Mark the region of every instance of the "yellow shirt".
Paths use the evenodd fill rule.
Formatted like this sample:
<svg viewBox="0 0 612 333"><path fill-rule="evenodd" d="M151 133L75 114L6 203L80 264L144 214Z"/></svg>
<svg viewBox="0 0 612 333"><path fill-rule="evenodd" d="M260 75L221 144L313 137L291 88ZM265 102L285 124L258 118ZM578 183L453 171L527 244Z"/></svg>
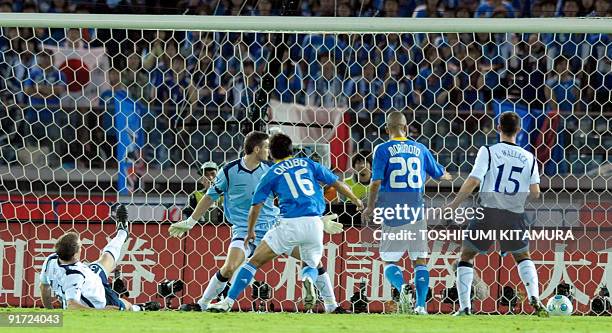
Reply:
<svg viewBox="0 0 612 333"><path fill-rule="evenodd" d="M351 189L354 194L362 201L367 199L368 195L369 188L369 184L367 185L363 184L359 182L354 178L357 178L353 176L353 177L346 178L344 181ZM347 201L347 198L343 198L343 201Z"/></svg>

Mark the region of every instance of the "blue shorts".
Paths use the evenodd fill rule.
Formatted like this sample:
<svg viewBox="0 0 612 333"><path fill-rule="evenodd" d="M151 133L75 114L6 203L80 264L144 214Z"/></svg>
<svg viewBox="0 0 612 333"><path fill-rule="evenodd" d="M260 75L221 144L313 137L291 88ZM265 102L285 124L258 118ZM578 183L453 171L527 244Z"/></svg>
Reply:
<svg viewBox="0 0 612 333"><path fill-rule="evenodd" d="M247 228L241 227L232 226L232 236L230 244L228 249L228 253L230 248L239 248L243 250L245 254L245 257L250 258L253 254L257 246L259 245L267 231L268 230L264 230L258 229L255 231L256 235L256 239L251 243L248 249L244 249L244 241L247 235Z"/></svg>
<svg viewBox="0 0 612 333"><path fill-rule="evenodd" d="M101 280L105 290L106 306L117 306L121 310L125 310L125 304L121 300L118 294L112 288L108 281L108 278L105 271L103 267L96 263L93 263L88 266L92 271L98 275Z"/></svg>

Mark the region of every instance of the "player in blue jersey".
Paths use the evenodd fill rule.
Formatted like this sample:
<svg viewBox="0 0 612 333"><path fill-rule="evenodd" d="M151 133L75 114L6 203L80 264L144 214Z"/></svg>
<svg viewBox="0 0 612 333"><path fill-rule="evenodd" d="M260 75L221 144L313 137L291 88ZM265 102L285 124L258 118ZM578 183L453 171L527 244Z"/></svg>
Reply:
<svg viewBox="0 0 612 333"><path fill-rule="evenodd" d="M275 223L280 210L274 205L274 201L271 195L263 199L261 212L253 227L255 238L253 242L246 244L248 214L257 184L270 168L268 160L269 148L268 135L262 132L253 132L246 136L244 146L245 156L229 163L223 167L222 172L218 173L213 186L210 187L206 194L198 203L191 216L187 220L172 224L169 230L171 236L180 237L196 225L205 212L224 194L224 201L223 205L225 218L232 226L232 238L229 246L225 263L221 268L210 280L201 298L194 305L184 304L181 309L187 311L196 310L205 311L211 302L223 291L235 272L252 253L265 234ZM327 312L341 312L341 308L337 304L329 275L321 264L318 269L317 286L320 290ZM334 221L326 221L330 228L334 227ZM293 256L300 260L298 252Z"/></svg>
<svg viewBox="0 0 612 333"><path fill-rule="evenodd" d="M423 194L427 175L433 178L451 178L437 162L431 153L423 144L407 139L408 127L406 117L400 112L391 112L387 119L386 130L391 140L375 147L373 155L373 173L370 188L367 207L362 214L364 219L369 220L375 211L387 207L395 207L395 204L407 202L414 207L421 207ZM413 241L389 241L381 240L380 251L381 259L386 263L384 274L394 288L400 292L400 312L408 312L410 308L409 286L404 283L403 273L397 263L407 250L413 263L416 294L416 306L414 310L415 314L427 314L426 305L426 299L429 286L429 273L426 265L427 251L426 239L417 239ZM382 226L383 233L388 232L399 231L413 225L422 228L426 228L426 223L420 216L415 216L414 220L396 224L385 222Z"/></svg>
<svg viewBox="0 0 612 333"><path fill-rule="evenodd" d="M246 265L239 270L226 298L220 302L209 306L209 311L218 312L230 311L236 299L248 285L259 268L281 254L291 254L297 246L303 265L302 276L305 292L303 298L305 311L313 308L316 302L316 296L314 282L317 278L317 266L321 260L323 252L323 237L324 225L321 216L325 208L325 201L321 184L335 187L337 191L350 199L360 211L363 207L361 202L342 181L328 169L308 158L292 158L293 148L291 139L286 135L278 133L270 138L270 154L276 162L261 180L254 194L250 211L247 236L244 242L246 246L257 239L256 223L267 199L272 195L277 196L281 210L279 223L267 233Z"/></svg>
<svg viewBox="0 0 612 333"><path fill-rule="evenodd" d="M279 211L271 196L264 201L262 212L254 228L256 235L256 240L245 248L244 241L247 234L247 217L255 187L269 168L267 161L269 152L268 135L262 132L252 132L246 136L244 146L245 156L226 164L216 177L213 185L208 190L206 194L198 203L192 214L187 220L173 224L169 230L171 236L180 237L196 225L205 212L223 195L224 199L223 206L225 219L232 225L232 238L228 248L225 262L221 268L210 280L202 296L197 302L194 308L182 307L183 310L198 310L205 311L211 301L217 297L224 289L236 270L252 253L255 247L267 231L274 223Z"/></svg>

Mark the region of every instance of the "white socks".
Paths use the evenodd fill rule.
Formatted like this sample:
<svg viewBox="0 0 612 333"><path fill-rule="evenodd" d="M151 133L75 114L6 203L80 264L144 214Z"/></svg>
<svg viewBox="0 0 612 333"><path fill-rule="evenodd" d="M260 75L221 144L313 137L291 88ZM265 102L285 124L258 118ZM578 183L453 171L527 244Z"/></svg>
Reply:
<svg viewBox="0 0 612 333"><path fill-rule="evenodd" d="M316 287L319 291L320 295L324 302L325 310L326 312L330 312L335 310L338 306L335 296L333 286L330 279L329 275L323 267L318 267L318 274L315 284Z"/></svg>
<svg viewBox="0 0 612 333"><path fill-rule="evenodd" d="M530 259L526 259L519 262L517 266L520 278L524 285L526 289L529 300L533 297L539 300L539 286L537 273L534 262Z"/></svg>
<svg viewBox="0 0 612 333"><path fill-rule="evenodd" d="M206 306L207 307L209 303L219 295L225 288L229 279L224 278L221 274L219 270L210 280L201 298L197 302L204 311Z"/></svg>
<svg viewBox="0 0 612 333"><path fill-rule="evenodd" d="M120 256L122 247L126 240L128 235L125 230L118 230L114 238L103 248L102 253L107 252L111 254L115 260L116 265L121 259Z"/></svg>
<svg viewBox="0 0 612 333"><path fill-rule="evenodd" d="M458 263L457 272L457 288L460 307L460 311L466 308L471 309L471 291L474 274L473 268L473 264L466 262L462 261Z"/></svg>

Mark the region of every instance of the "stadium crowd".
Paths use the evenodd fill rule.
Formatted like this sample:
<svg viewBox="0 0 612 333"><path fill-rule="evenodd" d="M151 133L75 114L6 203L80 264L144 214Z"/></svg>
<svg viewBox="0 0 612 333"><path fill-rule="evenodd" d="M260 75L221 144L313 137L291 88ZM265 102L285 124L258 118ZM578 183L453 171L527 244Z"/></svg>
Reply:
<svg viewBox="0 0 612 333"><path fill-rule="evenodd" d="M357 149L369 150L382 140L380 129L387 111L409 108L427 110L417 121L412 134L427 142L433 150L441 153L441 164L451 164L450 170L469 167L463 154L450 155L458 148L482 145L490 134L486 130L468 131L471 126L482 128L477 117L444 117L445 113L453 112L457 114L490 111L492 101L508 100L531 109L558 110L567 118L562 132L570 141L575 132L586 131L588 136L606 135L608 148L612 142L605 118L595 118L591 123L579 122L575 113L600 114L610 107L612 85L610 36L602 34L367 34L358 35L252 34L159 31L155 32L81 29L3 28L0 37L0 97L3 105L14 106L0 109L0 140L4 140L0 164L17 160L6 148L41 144L57 154L57 164L86 167L111 163L118 130L113 128L111 103L120 95L131 103L131 109L142 117L142 155L147 162L164 167L182 161L215 159L219 163L236 153L242 139L237 126L255 105L262 90L273 99L315 107L336 107L350 110L355 116L351 134ZM293 3L295 10L287 14L307 16L451 17L612 17L612 7L609 0L482 0L426 0L373 0L351 1L311 0ZM218 1L110 0L103 1L33 0L0 2L0 12L181 14L190 15L281 15L281 1L222 0ZM85 110L76 106L68 107L65 97L70 89L71 78L53 63L48 47L88 48L102 45L106 48L110 67L105 76L110 88L100 93L99 105ZM592 151L587 162L602 162L608 157L604 149L603 154ZM264 88L270 75L273 81L272 88ZM454 138L444 137L449 133L457 134ZM578 145L577 156L584 154Z"/></svg>

